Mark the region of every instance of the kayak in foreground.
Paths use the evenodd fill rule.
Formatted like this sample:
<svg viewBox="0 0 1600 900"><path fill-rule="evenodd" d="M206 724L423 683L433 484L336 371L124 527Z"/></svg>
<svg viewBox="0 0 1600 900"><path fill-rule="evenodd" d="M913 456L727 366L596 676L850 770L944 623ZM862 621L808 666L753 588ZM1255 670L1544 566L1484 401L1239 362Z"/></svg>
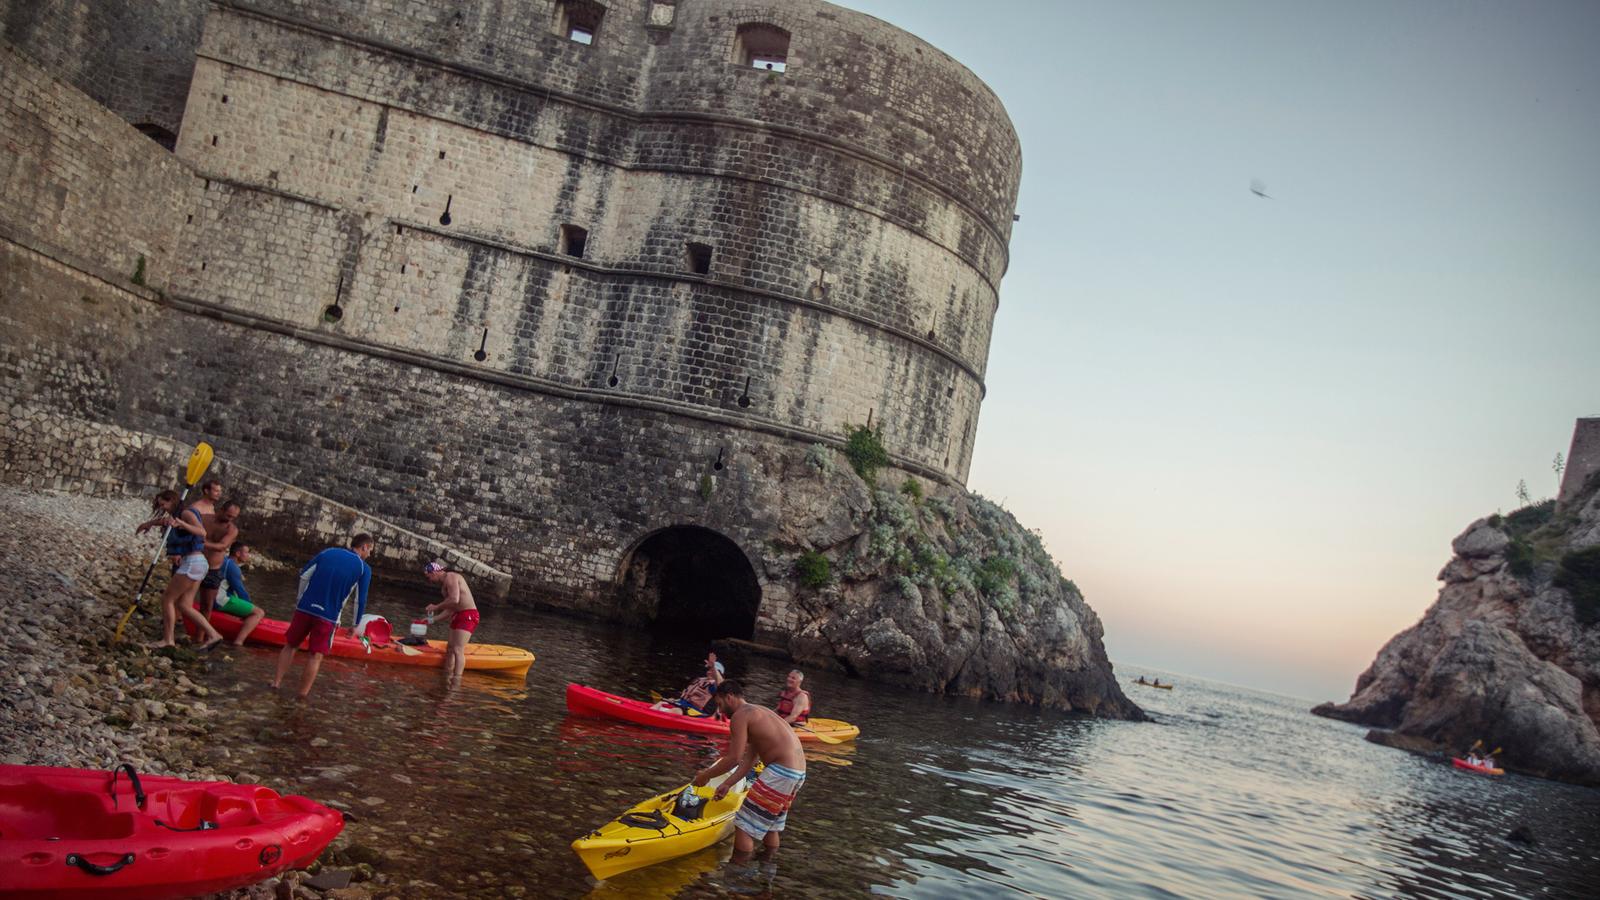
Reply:
<svg viewBox="0 0 1600 900"><path fill-rule="evenodd" d="M1452 758L1454 767L1492 776L1499 776L1504 774L1504 770L1500 768L1493 768L1474 764L1462 758Z"/></svg>
<svg viewBox="0 0 1600 900"><path fill-rule="evenodd" d="M723 719L654 709L650 703L626 698L586 686L569 683L566 692L568 710L575 714L618 719L643 726L725 737L729 732L728 723ZM801 742L824 742L819 734L839 741L855 739L860 733L859 727L840 720L812 718L804 726L795 728L795 735Z"/></svg>
<svg viewBox="0 0 1600 900"><path fill-rule="evenodd" d="M730 836L734 827L734 819L747 793L750 781L744 778L719 801L712 799L716 786L730 776L731 772L709 785L696 788L689 785L639 803L613 820L572 843L572 848L597 879L603 880L631 870L687 855L712 845ZM679 798L686 788L701 802L681 818Z"/></svg>
<svg viewBox="0 0 1600 900"><path fill-rule="evenodd" d="M300 796L285 796L261 786L134 775L130 765L112 771L0 765L0 898L125 898L143 900L189 897L240 888L313 863L345 824L340 813Z"/></svg>
<svg viewBox="0 0 1600 900"><path fill-rule="evenodd" d="M336 631L330 656L393 664L441 668L444 664L446 645L444 641L430 640L424 645L412 647L392 641L381 644L372 644L370 652L349 628L341 627ZM534 654L519 647L474 643L467 644L465 670L522 678L526 676L535 659ZM289 622L265 617L247 638L248 642L280 647L285 644ZM210 618L212 625L229 641L236 637L241 625L241 619L214 610Z"/></svg>

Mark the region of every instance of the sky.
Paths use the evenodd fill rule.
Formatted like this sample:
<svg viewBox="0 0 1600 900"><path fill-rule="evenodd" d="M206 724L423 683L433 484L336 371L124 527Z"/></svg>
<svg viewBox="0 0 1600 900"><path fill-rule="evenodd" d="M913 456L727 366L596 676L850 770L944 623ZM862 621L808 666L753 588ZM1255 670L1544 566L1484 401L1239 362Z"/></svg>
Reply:
<svg viewBox="0 0 1600 900"><path fill-rule="evenodd" d="M1600 31L1600 2L1369 2L955 2L951 0L844 0L937 46L976 72L1001 98L1022 141L1024 174L994 333L969 488L1003 504L1043 540L1103 620L1110 658L1130 674L1147 665L1314 699L1344 699L1384 641L1417 621L1435 598L1451 540L1477 517L1516 508L1519 479L1535 498L1555 495L1554 455L1567 452L1576 417L1600 415ZM1272 200L1251 194L1257 178Z"/></svg>

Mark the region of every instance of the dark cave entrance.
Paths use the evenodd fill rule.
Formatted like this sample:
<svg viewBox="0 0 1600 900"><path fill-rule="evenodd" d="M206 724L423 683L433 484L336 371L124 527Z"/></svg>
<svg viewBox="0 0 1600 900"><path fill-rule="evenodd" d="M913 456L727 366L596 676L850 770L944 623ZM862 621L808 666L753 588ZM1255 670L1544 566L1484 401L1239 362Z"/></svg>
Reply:
<svg viewBox="0 0 1600 900"><path fill-rule="evenodd" d="M752 637L761 598L760 586L750 561L733 541L712 530L696 526L673 526L648 535L626 559L620 580L623 608L637 617L652 622L658 630L687 633L706 639Z"/></svg>

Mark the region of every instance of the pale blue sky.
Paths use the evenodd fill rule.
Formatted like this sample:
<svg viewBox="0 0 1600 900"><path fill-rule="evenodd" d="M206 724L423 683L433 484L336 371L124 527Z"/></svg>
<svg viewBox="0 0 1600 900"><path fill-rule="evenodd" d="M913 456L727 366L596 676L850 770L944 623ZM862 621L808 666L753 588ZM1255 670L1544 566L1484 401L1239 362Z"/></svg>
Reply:
<svg viewBox="0 0 1600 900"><path fill-rule="evenodd" d="M1600 2L986 2L855 0L845 3L922 37L969 66L998 93L1023 141L1024 171L1010 270L1003 284L970 485L1036 527L1104 620L1111 657L1132 673L1139 663L1321 699L1344 697L1384 640L1415 621L1433 600L1452 537L1477 516L1516 506L1515 485L1524 477L1538 497L1555 493L1551 457L1567 450L1574 417L1600 414ZM1251 195L1257 177L1275 200Z"/></svg>

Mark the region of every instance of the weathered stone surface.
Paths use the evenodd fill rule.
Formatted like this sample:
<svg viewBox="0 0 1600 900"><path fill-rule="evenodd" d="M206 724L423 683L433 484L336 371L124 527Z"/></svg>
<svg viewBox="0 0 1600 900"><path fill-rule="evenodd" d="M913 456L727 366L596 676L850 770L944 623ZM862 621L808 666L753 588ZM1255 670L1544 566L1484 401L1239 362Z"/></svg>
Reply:
<svg viewBox="0 0 1600 900"><path fill-rule="evenodd" d="M1583 624L1567 592L1554 584L1555 559L1584 546L1600 522L1600 478L1579 494L1565 499L1560 513L1545 506L1476 522L1452 543L1457 555L1439 574L1445 586L1419 623L1390 640L1357 681L1355 692L1346 703L1318 705L1316 714L1382 727L1372 740L1404 749L1460 753L1477 740L1505 748L1499 762L1508 769L1583 783L1600 784L1600 625ZM1514 550L1523 561L1524 575L1514 574L1506 556Z"/></svg>

